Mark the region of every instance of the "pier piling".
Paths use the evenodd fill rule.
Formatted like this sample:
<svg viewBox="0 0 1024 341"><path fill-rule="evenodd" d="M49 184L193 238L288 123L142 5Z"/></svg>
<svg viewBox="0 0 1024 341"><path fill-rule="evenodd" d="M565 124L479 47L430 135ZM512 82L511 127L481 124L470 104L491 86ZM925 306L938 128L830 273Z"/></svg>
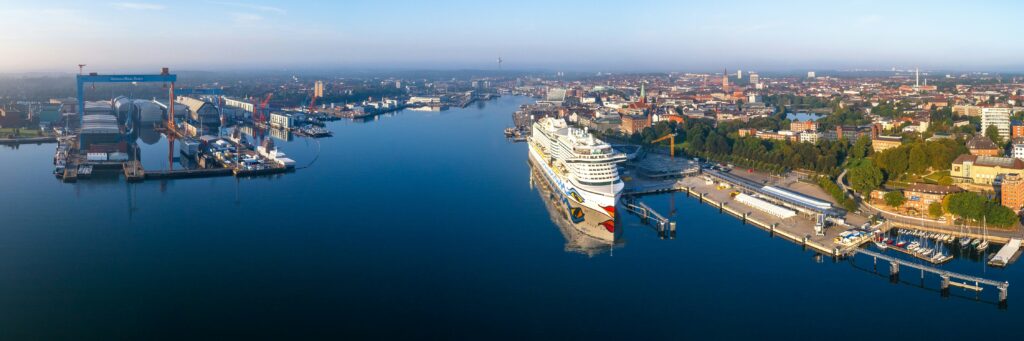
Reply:
<svg viewBox="0 0 1024 341"><path fill-rule="evenodd" d="M676 223L675 221L671 221L669 224L670 232L670 239L675 239L676 235Z"/></svg>
<svg viewBox="0 0 1024 341"><path fill-rule="evenodd" d="M1008 286L1007 284L1003 284L998 287L999 291L999 308L1002 309L1006 309L1007 307L1007 298L1008 294L1007 292Z"/></svg>
<svg viewBox="0 0 1024 341"><path fill-rule="evenodd" d="M947 297L949 296L949 292L950 278L948 275L943 275L939 277L941 278L940 290L940 293L942 297Z"/></svg>
<svg viewBox="0 0 1024 341"><path fill-rule="evenodd" d="M890 265L890 282L894 283L898 283L899 279L899 264L895 262L891 262Z"/></svg>

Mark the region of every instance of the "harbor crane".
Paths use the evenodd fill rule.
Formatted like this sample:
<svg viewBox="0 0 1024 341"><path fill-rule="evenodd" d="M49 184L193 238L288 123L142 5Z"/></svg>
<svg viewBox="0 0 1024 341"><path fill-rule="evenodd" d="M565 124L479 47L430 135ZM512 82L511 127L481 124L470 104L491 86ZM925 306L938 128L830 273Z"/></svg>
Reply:
<svg viewBox="0 0 1024 341"><path fill-rule="evenodd" d="M266 112L269 102L272 97L273 93L272 92L266 94L265 98L259 103L254 113L254 117L256 121L261 122L267 122L267 117Z"/></svg>
<svg viewBox="0 0 1024 341"><path fill-rule="evenodd" d="M657 143L663 141L667 139L670 141L670 156L673 160L674 158L674 152L675 146L674 139L676 135L676 134L672 133L661 137L650 142L653 143Z"/></svg>

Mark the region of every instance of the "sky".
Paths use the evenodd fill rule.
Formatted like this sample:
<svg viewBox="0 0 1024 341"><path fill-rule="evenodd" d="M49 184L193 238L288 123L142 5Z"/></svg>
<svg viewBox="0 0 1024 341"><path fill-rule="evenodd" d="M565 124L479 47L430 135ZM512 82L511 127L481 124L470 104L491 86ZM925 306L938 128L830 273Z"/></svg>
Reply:
<svg viewBox="0 0 1024 341"><path fill-rule="evenodd" d="M427 0L255 1L162 0L121 2L40 0L28 1L0 0L0 73L35 72L76 72L79 63L96 72L155 70L164 66L179 70L418 69L496 69L499 55L505 69L572 71L704 71L727 69L768 71L913 68L967 71L1024 71L1024 20L1020 20L1024 1L629 1L573 0L463 1Z"/></svg>

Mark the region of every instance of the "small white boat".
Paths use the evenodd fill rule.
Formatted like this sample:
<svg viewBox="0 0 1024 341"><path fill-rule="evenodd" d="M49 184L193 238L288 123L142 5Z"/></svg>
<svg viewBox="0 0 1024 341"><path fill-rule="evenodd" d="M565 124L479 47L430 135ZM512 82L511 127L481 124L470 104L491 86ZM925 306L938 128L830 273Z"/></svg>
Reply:
<svg viewBox="0 0 1024 341"><path fill-rule="evenodd" d="M976 248L978 251L982 251L986 250L989 246L989 244L987 241L983 241L977 245Z"/></svg>

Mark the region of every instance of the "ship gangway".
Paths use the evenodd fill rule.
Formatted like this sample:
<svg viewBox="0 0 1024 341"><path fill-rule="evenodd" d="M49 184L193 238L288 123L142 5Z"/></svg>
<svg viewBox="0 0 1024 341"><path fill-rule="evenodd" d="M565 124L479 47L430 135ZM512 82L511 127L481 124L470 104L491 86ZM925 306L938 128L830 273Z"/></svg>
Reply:
<svg viewBox="0 0 1024 341"><path fill-rule="evenodd" d="M623 202L623 206L627 211L640 217L642 222L646 224L650 224L657 230L659 235L662 239L667 238L674 239L676 235L676 223L664 217L644 203L626 196L625 198L630 198Z"/></svg>
<svg viewBox="0 0 1024 341"><path fill-rule="evenodd" d="M948 296L949 292L949 286L951 285L970 290L979 291L983 290L982 284L998 288L999 308L1005 308L1007 304L1008 290L1009 282L1005 281L1002 282L983 278L949 271L926 265L903 260L866 249L857 248L852 251L855 254L862 254L873 258L876 268L878 260L884 260L890 264L890 281L897 282L899 281L900 266L921 270L921 280L923 281L925 273L937 274L940 278L940 291L943 296ZM952 280L962 281L964 282L955 282ZM855 257L850 257L852 262Z"/></svg>

